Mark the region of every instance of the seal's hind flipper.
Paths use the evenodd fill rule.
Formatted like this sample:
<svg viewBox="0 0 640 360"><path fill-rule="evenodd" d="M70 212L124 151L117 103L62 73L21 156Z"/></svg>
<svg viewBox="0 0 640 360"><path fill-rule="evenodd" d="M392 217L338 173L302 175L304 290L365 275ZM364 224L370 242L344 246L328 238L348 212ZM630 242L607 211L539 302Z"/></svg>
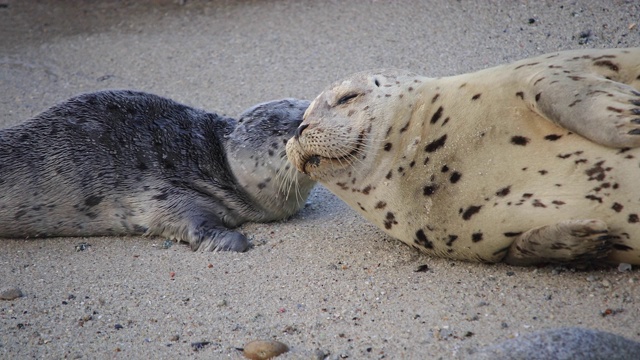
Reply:
<svg viewBox="0 0 640 360"><path fill-rule="evenodd" d="M588 262L606 257L611 250L612 244L607 225L599 220L567 220L554 224L540 227L529 230L518 236L509 249L504 261L510 265L526 266L547 263L575 263Z"/></svg>

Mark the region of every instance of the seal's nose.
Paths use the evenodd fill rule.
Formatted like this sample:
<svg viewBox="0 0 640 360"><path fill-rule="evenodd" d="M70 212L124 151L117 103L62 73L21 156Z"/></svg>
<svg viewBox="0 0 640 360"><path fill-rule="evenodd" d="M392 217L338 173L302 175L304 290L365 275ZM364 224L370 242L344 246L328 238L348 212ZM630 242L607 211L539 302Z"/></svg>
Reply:
<svg viewBox="0 0 640 360"><path fill-rule="evenodd" d="M301 124L296 130L295 135L295 139L298 140L303 131L310 125L306 124Z"/></svg>

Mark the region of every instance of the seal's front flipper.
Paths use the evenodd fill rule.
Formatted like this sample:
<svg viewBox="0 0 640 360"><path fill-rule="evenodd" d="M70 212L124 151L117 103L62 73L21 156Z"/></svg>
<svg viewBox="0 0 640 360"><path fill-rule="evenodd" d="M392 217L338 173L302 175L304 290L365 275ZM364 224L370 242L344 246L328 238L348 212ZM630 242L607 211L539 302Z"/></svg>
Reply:
<svg viewBox="0 0 640 360"><path fill-rule="evenodd" d="M223 227L210 227L205 224L203 224L189 232L189 237L188 241L193 251L228 251L243 252L249 247L249 243L246 237L241 233L227 229Z"/></svg>
<svg viewBox="0 0 640 360"><path fill-rule="evenodd" d="M611 250L612 244L607 225L599 220L568 220L557 223L529 230L518 236L509 249L504 261L510 265L526 266L544 263L574 263L587 262L604 258L608 255Z"/></svg>
<svg viewBox="0 0 640 360"><path fill-rule="evenodd" d="M570 52L555 59L549 59L553 63L544 62L545 67L540 70L541 64L530 68L534 73L527 77L527 90L518 93L521 98L529 103L531 108L554 123L566 129L589 139L596 143L613 148L631 148L640 147L640 48L603 51L597 55L573 56Z"/></svg>
<svg viewBox="0 0 640 360"><path fill-rule="evenodd" d="M193 251L233 251L240 252L244 251L249 247L249 243L246 237L240 233L232 230L225 226L223 221L214 214L196 207L193 201L189 204L191 207L182 212L174 207L172 211L161 216L156 217L145 235L156 235L174 240L188 243Z"/></svg>

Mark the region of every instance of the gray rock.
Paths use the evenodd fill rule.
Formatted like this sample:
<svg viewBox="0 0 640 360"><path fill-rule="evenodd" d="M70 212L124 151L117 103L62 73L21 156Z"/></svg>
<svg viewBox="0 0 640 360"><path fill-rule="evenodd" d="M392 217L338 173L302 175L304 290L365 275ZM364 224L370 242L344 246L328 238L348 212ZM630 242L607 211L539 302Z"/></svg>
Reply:
<svg viewBox="0 0 640 360"><path fill-rule="evenodd" d="M1 289L0 290L0 300L13 300L17 298L24 296L22 292L18 287L10 286L9 287L5 287Z"/></svg>
<svg viewBox="0 0 640 360"><path fill-rule="evenodd" d="M523 335L517 338L512 339L484 348L477 352L470 354L469 359L489 359L496 360L505 359L516 360L520 359L533 360L547 360L551 359L562 360L576 359L585 360L619 360L637 359L640 355L640 343L608 332L579 328L562 328Z"/></svg>

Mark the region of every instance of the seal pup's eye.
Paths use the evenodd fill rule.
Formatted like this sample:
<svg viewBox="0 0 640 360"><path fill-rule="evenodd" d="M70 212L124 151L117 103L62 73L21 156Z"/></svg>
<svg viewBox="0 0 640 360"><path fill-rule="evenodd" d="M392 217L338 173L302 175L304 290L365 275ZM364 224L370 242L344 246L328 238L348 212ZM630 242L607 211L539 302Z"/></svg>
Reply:
<svg viewBox="0 0 640 360"><path fill-rule="evenodd" d="M358 93L351 93L353 94L349 94L342 97L337 101L336 105L343 105L348 103L359 95Z"/></svg>

